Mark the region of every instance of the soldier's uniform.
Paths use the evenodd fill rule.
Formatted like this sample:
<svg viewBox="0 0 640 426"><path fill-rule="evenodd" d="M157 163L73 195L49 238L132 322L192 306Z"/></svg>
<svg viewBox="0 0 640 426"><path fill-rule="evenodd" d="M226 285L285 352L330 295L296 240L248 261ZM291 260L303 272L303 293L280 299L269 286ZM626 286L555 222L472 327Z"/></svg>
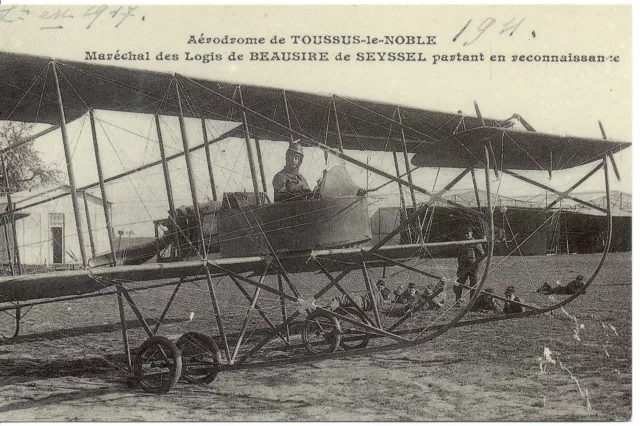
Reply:
<svg viewBox="0 0 640 426"><path fill-rule="evenodd" d="M395 301L402 304L411 303L416 303L419 297L418 291L417 291L415 283L409 283L408 288L401 291L402 287L398 288L394 293L396 297Z"/></svg>
<svg viewBox="0 0 640 426"><path fill-rule="evenodd" d="M372 288L373 298L377 307L381 307L389 298L391 292L384 284L383 280L379 280L377 285ZM354 306L354 303L352 303L346 295L343 294L332 299L327 306L327 308L333 311L340 307L345 307ZM353 295L351 298L356 305L365 311L373 310L373 305L369 294L363 295ZM379 283L382 281L382 285Z"/></svg>
<svg viewBox="0 0 640 426"><path fill-rule="evenodd" d="M512 303L508 301L505 301L503 309L503 312L507 314L520 313L525 311L525 308L515 303ZM520 303L525 303L524 300L517 296L515 296L515 290L513 286L508 286L505 292L505 297L510 300Z"/></svg>
<svg viewBox="0 0 640 426"><path fill-rule="evenodd" d="M290 200L307 194L311 192L308 184L305 179L298 171L304 157L301 144L298 142L292 142L289 147L286 154L286 166L279 172L275 175L272 182L274 190L274 201L277 202ZM298 160L297 164L291 159L295 156Z"/></svg>
<svg viewBox="0 0 640 426"><path fill-rule="evenodd" d="M394 291L395 298L395 302L399 304L404 305L402 310L406 313L413 310L420 302L421 298L415 283L409 283L407 288L402 291L402 286Z"/></svg>
<svg viewBox="0 0 640 426"><path fill-rule="evenodd" d="M444 282L440 281L439 283L435 284L431 283L427 284L424 292L422 298L427 302L425 306L429 309L438 309L443 307L446 299L446 294L444 291Z"/></svg>
<svg viewBox="0 0 640 426"><path fill-rule="evenodd" d="M499 312L499 307L496 301L492 296L484 293L480 294L471 310L480 311ZM486 291L488 293L492 293L495 291L491 288L487 288Z"/></svg>
<svg viewBox="0 0 640 426"><path fill-rule="evenodd" d="M553 294L553 290L555 290L545 281L542 286L538 289L536 291L537 293L548 294Z"/></svg>
<svg viewBox="0 0 640 426"><path fill-rule="evenodd" d="M288 171L287 167L276 174L273 179L274 195L274 202L285 201L310 192L311 191L304 177L300 173Z"/></svg>
<svg viewBox="0 0 640 426"><path fill-rule="evenodd" d="M578 275L575 279L570 282L565 286L559 285L553 288L546 282L537 290L538 293L547 294L563 294L567 295L578 294L584 294L585 292L583 288L585 284L583 281L584 277L582 275Z"/></svg>
<svg viewBox="0 0 640 426"><path fill-rule="evenodd" d="M475 244L471 245L461 245L458 257L458 265L456 275L457 277L456 282L464 285L468 278L470 287L474 287L477 283L477 279L480 259L484 254L484 250L480 244ZM460 300L463 292L463 287L459 285L454 285L453 289L456 297L456 301ZM469 226L466 230L467 239L473 239L473 230ZM472 289L471 293L473 297L474 292Z"/></svg>
<svg viewBox="0 0 640 426"><path fill-rule="evenodd" d="M578 275L575 280L573 280L569 283L567 284L566 289L566 294L583 294L586 292L585 291L581 289L583 288L585 284L583 281L584 277L582 275Z"/></svg>

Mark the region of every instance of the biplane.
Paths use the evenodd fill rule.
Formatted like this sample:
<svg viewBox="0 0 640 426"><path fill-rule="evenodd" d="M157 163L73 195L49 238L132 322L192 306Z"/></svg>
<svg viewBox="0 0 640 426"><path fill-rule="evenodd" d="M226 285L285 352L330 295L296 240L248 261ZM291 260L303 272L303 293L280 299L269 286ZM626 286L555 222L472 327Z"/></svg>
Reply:
<svg viewBox="0 0 640 426"><path fill-rule="evenodd" d="M3 155L46 134L59 132L64 149L71 197L81 256L79 269L0 277L0 314L13 330L5 336L5 344L18 337L23 313L35 305L100 296L117 297L126 361L131 375L146 392L167 393L181 378L190 383L208 384L221 372L359 355L425 344L454 327L533 316L556 309L579 297L579 293L547 301L545 305L518 303L521 312L465 319L481 294L507 302L502 295L484 290L505 258L495 262L496 217L505 212L493 205L505 177L556 196L554 200L536 213L543 224L563 200L571 200L607 218L604 248L583 290L593 282L604 263L611 239L610 166L619 177L613 154L630 146L628 142L595 138L561 136L537 132L519 115L501 121L483 117L476 104L476 116L434 111L357 99L238 84L172 74L58 60L12 53L0 53L0 120L45 124L51 127L1 150ZM395 227L372 242L368 204L377 188L360 188L341 165L328 169L314 194L276 203L269 200L260 141L288 143L296 141L377 177L383 186L392 185L411 194ZM169 215L154 222L159 232L156 241L118 252L106 204L109 199L105 184L150 167L162 167ZM96 122L101 111L144 114L155 119L160 158L146 165L111 177L104 174ZM244 142L253 188L251 192L226 191L219 198L220 184L213 181L216 164L209 153L217 143L232 137ZM100 189L110 246L110 252L87 259L78 192ZM76 186L67 125L83 117L91 126L98 181L84 186ZM167 316L180 292L187 292L201 283L207 287L197 295L199 304L205 301L211 311L210 322L198 329L189 329L189 321L165 334ZM396 277L420 283L418 289L437 282L439 290L421 293L410 305L380 297L374 280L389 271ZM485 255L477 260L480 280L475 284L456 283L455 260L437 255L443 249L457 250L480 245ZM427 232L434 209L447 209L455 223L472 226L472 239ZM168 163L184 160L192 203L188 208L175 208ZM150 291L167 287L173 289L153 327L147 310L133 299L138 290ZM435 190L415 181L414 171L424 167L455 170L454 177ZM160 117L175 117L182 151L170 156L164 153ZM207 201L197 192L192 160L204 151L212 200ZM590 170L567 189L555 189L547 180L556 172L586 165ZM603 206L580 198L576 191L582 183L599 177L607 197ZM395 174L357 158L352 151L371 151L394 157ZM462 181L472 183L477 205L468 206L447 196ZM469 300L464 303L433 303L435 297L455 285L463 287ZM143 342L134 342L124 314L128 304L144 333ZM207 132L207 119L234 123L229 129L214 138ZM202 126L202 143L195 143L187 127L198 119ZM2 222L11 224L22 209L9 203ZM516 253L530 236L517 234L509 253ZM334 299L346 301L337 308L330 307ZM517 130L513 121L521 122L525 129ZM415 195L422 195L427 201L417 203ZM478 193L488 194L482 204Z"/></svg>

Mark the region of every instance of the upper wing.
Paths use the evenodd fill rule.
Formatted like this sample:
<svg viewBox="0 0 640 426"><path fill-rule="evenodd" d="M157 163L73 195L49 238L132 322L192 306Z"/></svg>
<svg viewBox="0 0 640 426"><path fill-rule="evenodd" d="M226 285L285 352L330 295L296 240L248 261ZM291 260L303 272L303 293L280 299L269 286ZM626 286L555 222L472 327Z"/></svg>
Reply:
<svg viewBox="0 0 640 426"><path fill-rule="evenodd" d="M485 163L485 145L490 142L497 169L533 170L559 170L579 166L600 159L604 155L617 152L630 146L630 143L626 142L555 135L535 132L528 132L492 127L481 127L454 134L429 147L425 147L412 158L412 164L425 167L443 167L464 168Z"/></svg>
<svg viewBox="0 0 640 426"><path fill-rule="evenodd" d="M455 114L404 107L391 104L301 92L286 91L286 109L284 89L246 85L241 85L242 103L238 84L104 65L87 62L53 61L47 58L12 53L0 52L0 120L59 124L59 112L53 68L54 62L64 105L67 122L75 120L87 112L89 108L139 113L178 115L178 104L176 86L180 88L184 115L188 117L203 117L216 120L241 121L241 103L250 110L248 122L253 137L269 140L288 140L292 132L296 138L309 138L338 148L338 136L335 123L335 114L338 118L344 149L387 151L402 149L401 122L409 152L416 152L422 145L432 143L453 133L463 120L467 129L483 125L480 119ZM235 136L244 136L240 127Z"/></svg>
<svg viewBox="0 0 640 426"><path fill-rule="evenodd" d="M414 165L442 167L466 167L483 161L484 140L490 139L498 163L512 169L560 169L582 164L607 152L613 152L628 147L628 143L566 137L502 129L499 121L415 108L403 107L386 103L291 91L267 87L243 85L112 66L98 65L88 62L54 62L47 58L0 52L0 120L59 124L59 110L53 69L55 65L67 122L81 117L89 108L151 114L178 115L181 103L184 116L229 121L240 121L243 104L249 114L248 123L252 137L269 140L289 140L291 133L296 138L316 140L332 147L340 146L335 119L337 115L342 144L345 149L380 151L400 150L405 139L408 152L419 154L413 159ZM240 126L230 132L229 136L245 136Z"/></svg>

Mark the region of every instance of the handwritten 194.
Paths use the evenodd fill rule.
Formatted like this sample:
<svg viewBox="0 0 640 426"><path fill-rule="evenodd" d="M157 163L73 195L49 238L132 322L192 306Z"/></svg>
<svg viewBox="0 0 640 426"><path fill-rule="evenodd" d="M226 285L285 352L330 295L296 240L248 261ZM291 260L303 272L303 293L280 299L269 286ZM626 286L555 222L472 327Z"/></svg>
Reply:
<svg viewBox="0 0 640 426"><path fill-rule="evenodd" d="M74 21L84 25L85 29L89 29L99 21L104 22L117 28L125 22L134 18L137 6L118 6L98 5L88 6L83 9L65 7L45 8L28 6L9 5L5 6L0 6L0 25L13 24L17 24L21 22L36 21L43 24L39 29L64 29L63 23Z"/></svg>
<svg viewBox="0 0 640 426"><path fill-rule="evenodd" d="M455 42L464 35L467 40L462 44L465 46L471 45L490 30L494 32L498 30L498 35L508 34L509 37L513 36L526 18L523 18L518 21L515 17L506 22L497 23L497 19L489 16L478 25L471 25L474 19L469 19L466 23L453 39L453 42ZM532 34L535 38L535 33L533 30Z"/></svg>

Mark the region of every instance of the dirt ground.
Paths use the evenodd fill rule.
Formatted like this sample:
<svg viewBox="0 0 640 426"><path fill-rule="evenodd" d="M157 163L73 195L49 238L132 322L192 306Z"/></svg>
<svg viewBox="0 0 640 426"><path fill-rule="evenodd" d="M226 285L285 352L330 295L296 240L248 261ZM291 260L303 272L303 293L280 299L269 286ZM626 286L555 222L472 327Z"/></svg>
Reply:
<svg viewBox="0 0 640 426"><path fill-rule="evenodd" d="M266 369L223 372L209 387L180 383L166 395L151 395L128 387L123 369L117 306L112 298L100 298L37 307L24 318L22 335L15 343L0 345L0 421L409 421L586 421L629 420L631 415L631 253L612 254L586 296L577 299L563 310L537 317L454 329L426 344L414 348L336 360L326 360ZM562 271L566 277L591 269L599 255L530 257L506 268L507 276L494 285L499 291L518 276L534 277L518 286L526 301L536 301L535 287L549 271ZM170 321L180 322L189 315L187 311L168 316Z"/></svg>

